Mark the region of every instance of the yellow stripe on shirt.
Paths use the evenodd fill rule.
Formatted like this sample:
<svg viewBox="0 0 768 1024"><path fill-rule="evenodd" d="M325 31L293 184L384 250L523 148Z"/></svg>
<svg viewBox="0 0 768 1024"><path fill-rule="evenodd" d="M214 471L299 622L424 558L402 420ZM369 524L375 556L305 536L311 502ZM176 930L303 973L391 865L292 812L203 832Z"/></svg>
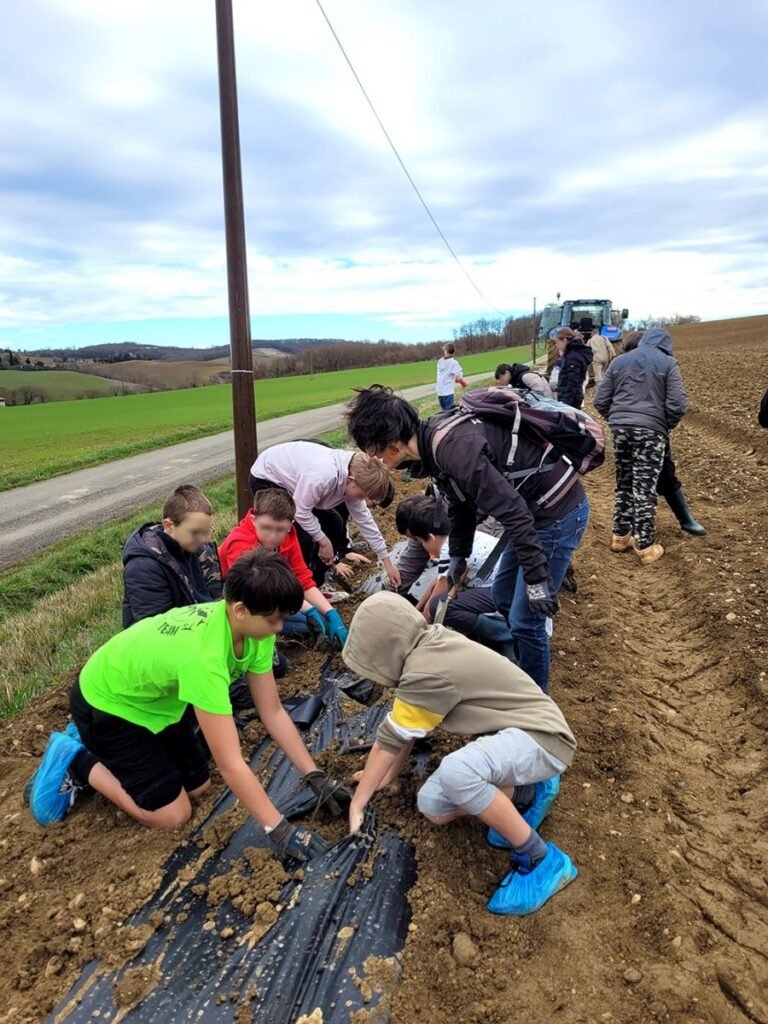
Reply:
<svg viewBox="0 0 768 1024"><path fill-rule="evenodd" d="M395 725L407 731L426 734L438 726L445 716L431 712L423 708L407 703L395 697L390 717Z"/></svg>

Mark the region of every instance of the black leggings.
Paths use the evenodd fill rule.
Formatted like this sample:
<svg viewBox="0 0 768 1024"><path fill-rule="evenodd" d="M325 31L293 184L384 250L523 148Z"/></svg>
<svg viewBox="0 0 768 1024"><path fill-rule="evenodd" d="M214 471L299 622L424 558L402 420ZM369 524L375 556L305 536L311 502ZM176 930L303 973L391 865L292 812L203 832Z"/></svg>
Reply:
<svg viewBox="0 0 768 1024"><path fill-rule="evenodd" d="M667 498L673 495L682 486L680 481L676 474L676 467L672 456L669 438L667 440L663 463L657 484L657 491L658 495Z"/></svg>
<svg viewBox="0 0 768 1024"><path fill-rule="evenodd" d="M324 533L328 538L333 548L334 555L337 560L343 557L349 549L349 541L347 530L349 511L347 504L343 502L332 509L312 509L313 513L317 518ZM326 566L318 557L318 544L299 524L294 523L303 557L312 574L316 584L320 586L325 578ZM252 473L249 478L251 493L267 489L287 489L267 479L256 477Z"/></svg>

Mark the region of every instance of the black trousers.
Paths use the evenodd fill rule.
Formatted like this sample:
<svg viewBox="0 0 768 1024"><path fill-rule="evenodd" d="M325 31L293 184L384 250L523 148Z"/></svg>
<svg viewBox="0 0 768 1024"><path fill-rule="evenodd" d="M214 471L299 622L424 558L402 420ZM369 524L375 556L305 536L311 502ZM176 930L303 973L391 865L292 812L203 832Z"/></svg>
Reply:
<svg viewBox="0 0 768 1024"><path fill-rule="evenodd" d="M662 466L657 485L657 491L658 495L667 498L673 495L682 485L676 474L676 467L672 455L669 439L668 437Z"/></svg>
<svg viewBox="0 0 768 1024"><path fill-rule="evenodd" d="M332 509L312 509L313 513L318 520L323 531L331 542L336 560L343 558L349 549L349 540L347 530L349 515L347 504L343 502ZM303 557L312 574L316 584L320 586L325 578L326 566L318 557L318 544L299 524L294 523ZM249 483L252 494L267 489L286 489L272 481L256 477L250 474Z"/></svg>

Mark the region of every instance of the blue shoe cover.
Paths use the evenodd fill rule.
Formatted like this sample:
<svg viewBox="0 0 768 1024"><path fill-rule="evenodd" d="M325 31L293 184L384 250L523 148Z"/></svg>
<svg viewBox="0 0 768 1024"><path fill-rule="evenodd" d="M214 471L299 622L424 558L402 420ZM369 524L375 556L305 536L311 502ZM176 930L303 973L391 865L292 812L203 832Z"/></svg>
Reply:
<svg viewBox="0 0 768 1024"><path fill-rule="evenodd" d="M560 785L560 779L558 775L550 779L535 784L535 793L533 802L522 815L527 824L533 829L537 830L546 817L559 791Z"/></svg>
<svg viewBox="0 0 768 1024"><path fill-rule="evenodd" d="M69 722L65 729L65 734L79 744L83 745L82 740L77 727L74 722Z"/></svg>
<svg viewBox="0 0 768 1024"><path fill-rule="evenodd" d="M56 732L51 735L40 765L25 789L33 815L38 824L45 827L52 822L62 820L74 802L78 790L73 785L69 776L69 768L76 755L84 748L82 743L76 741L69 735Z"/></svg>
<svg viewBox="0 0 768 1024"><path fill-rule="evenodd" d="M535 793L533 801L521 816L532 829L537 830L547 815L552 804L559 791L561 779L557 776L548 780L535 784ZM491 846L502 849L512 849L511 844L495 829L489 828L487 835L487 841Z"/></svg>
<svg viewBox="0 0 768 1024"><path fill-rule="evenodd" d="M487 905L489 911L499 914L521 916L533 913L539 909L554 895L576 878L578 873L577 869L569 857L552 843L547 843L547 855L534 869L526 874L514 869L507 874Z"/></svg>

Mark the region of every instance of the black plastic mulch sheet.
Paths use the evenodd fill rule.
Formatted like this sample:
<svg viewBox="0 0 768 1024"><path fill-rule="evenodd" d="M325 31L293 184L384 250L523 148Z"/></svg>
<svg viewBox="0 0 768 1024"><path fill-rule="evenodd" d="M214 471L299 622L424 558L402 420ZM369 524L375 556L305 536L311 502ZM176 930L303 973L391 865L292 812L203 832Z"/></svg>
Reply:
<svg viewBox="0 0 768 1024"><path fill-rule="evenodd" d="M259 1024L294 1024L298 1017L321 1007L324 1024L347 1024L354 1010L376 1008L382 991L359 984L365 977L364 963L368 957L391 958L402 949L410 917L406 895L416 876L413 847L391 830L379 835L373 811L369 811L360 834L346 838L305 866L303 879L285 882L279 896L280 913L268 931L253 944L253 924L226 900L216 911L214 928L202 928L210 920L207 887L216 876L228 874L248 847L270 847L264 831L249 817L215 856L204 858L194 840L176 851L166 866L165 877L155 897L126 924L138 927L161 914L171 920L153 932L142 952L118 971L104 971L99 961L92 962L50 1017L49 1022L122 1021L161 1024L171 1022L236 1022L245 1002ZM321 692L290 712L298 721L316 715L306 737L310 750L320 752L336 739L342 750L368 748L387 707L373 706L343 720L339 695L359 688L362 681L352 674L324 668ZM306 816L315 802L311 790L299 786L299 775L280 750L266 764L268 795L289 818ZM135 1007L118 1006L120 982L138 968L153 969L157 981ZM225 793L198 830L197 836L235 802L231 793ZM251 765L259 765L272 746L268 740L255 751ZM378 1007L377 1024L389 1021L386 998ZM202 896L193 891L201 884L207 888Z"/></svg>

